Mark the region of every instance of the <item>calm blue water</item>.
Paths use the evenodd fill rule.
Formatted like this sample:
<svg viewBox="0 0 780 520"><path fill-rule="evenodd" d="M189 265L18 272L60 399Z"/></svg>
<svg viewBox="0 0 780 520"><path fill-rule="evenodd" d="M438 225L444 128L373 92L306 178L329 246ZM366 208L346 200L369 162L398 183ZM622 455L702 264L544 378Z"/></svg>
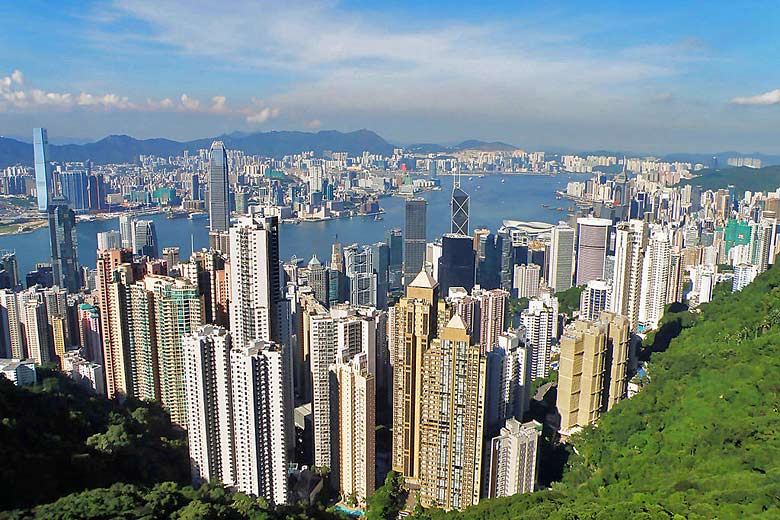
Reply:
<svg viewBox="0 0 780 520"><path fill-rule="evenodd" d="M567 200L555 201L555 190L564 188L569 181L585 179L587 175L561 175L555 176L523 175L519 176L498 176L468 179L464 176L462 186L471 196L471 229L482 227L496 230L505 219L545 221L555 223L567 214L542 208L541 204L567 207ZM337 240L345 244L356 243L371 243L382 240L387 229L404 227L404 200L396 197L380 199L385 212L383 221L374 221L372 217L362 217L313 223L282 224L280 244L282 258L286 260L294 255L307 260L313 252L323 261L329 260L331 244ZM194 221L185 218L167 219L163 213L149 217L155 222L160 247L179 246L182 258L186 258L191 250L191 235L196 249L208 247L208 218ZM0 249L16 250L20 276L33 269L36 263L50 261L49 240L46 228L31 233L0 237ZM427 231L429 240L449 231L449 199L452 181L448 178L442 178L443 189L421 194L428 200ZM118 219L78 223L79 259L82 264L94 267L96 258L97 232L118 229Z"/></svg>

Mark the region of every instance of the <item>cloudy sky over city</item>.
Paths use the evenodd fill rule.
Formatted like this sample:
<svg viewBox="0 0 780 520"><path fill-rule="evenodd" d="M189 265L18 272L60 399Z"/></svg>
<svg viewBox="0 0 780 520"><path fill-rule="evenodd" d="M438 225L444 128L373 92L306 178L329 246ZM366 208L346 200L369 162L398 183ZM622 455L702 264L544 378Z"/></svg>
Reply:
<svg viewBox="0 0 780 520"><path fill-rule="evenodd" d="M552 1L462 2L421 2L255 1L232 0L217 4L205 1L119 0L108 2L2 2L0 11L0 134L27 137L33 126L47 126L52 140L93 139L116 133L183 140L235 131L303 130L370 128L394 143L431 142L449 143L469 138L506 141L527 148L582 150L604 149L643 152L730 150L780 152L780 70L776 65L780 45L773 22L780 14L778 2L635 2L556 2Z"/></svg>

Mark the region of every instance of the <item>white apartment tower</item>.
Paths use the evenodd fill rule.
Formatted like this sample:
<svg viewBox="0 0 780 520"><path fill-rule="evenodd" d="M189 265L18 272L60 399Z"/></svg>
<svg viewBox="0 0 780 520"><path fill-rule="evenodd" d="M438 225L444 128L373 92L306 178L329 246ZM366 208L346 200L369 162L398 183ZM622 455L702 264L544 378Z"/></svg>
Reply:
<svg viewBox="0 0 780 520"><path fill-rule="evenodd" d="M287 473L291 450L294 442L293 435L291 368L284 348L273 343L260 340L252 340L245 346L234 346L230 354L231 388L233 408L235 457L235 489L252 496L263 497L274 505L288 503L289 497Z"/></svg>
<svg viewBox="0 0 780 520"><path fill-rule="evenodd" d="M629 319L631 329L635 330L639 323L639 313L642 282L642 271L644 255L647 244L647 228L645 222L641 220L630 220L629 222L619 224L616 230L615 253L615 260L612 281L612 293L610 299L609 310L614 313L625 316Z"/></svg>
<svg viewBox="0 0 780 520"><path fill-rule="evenodd" d="M279 254L279 230L277 217L251 216L240 218L237 224L230 228L231 295L230 302L230 328L234 344L238 347L243 347L252 340L256 340L283 342L283 326L285 306L281 301Z"/></svg>
<svg viewBox="0 0 780 520"><path fill-rule="evenodd" d="M534 491L538 462L538 440L541 434L542 425L535 421L527 423L520 423L516 418L509 418L499 434L490 441L490 462L488 492L488 498L506 497L521 493L529 493Z"/></svg>
<svg viewBox="0 0 780 520"><path fill-rule="evenodd" d="M230 333L224 328L207 325L183 339L189 453L190 453L192 480L195 486L213 480L218 480L228 487L235 485L235 458L231 388L231 373L230 360L231 340Z"/></svg>
<svg viewBox="0 0 780 520"><path fill-rule="evenodd" d="M664 230L658 230L650 239L647 252L644 259L643 270L642 292L640 300L640 306L639 321L650 329L656 328L663 314L667 299L667 293L671 264L671 250L668 233Z"/></svg>

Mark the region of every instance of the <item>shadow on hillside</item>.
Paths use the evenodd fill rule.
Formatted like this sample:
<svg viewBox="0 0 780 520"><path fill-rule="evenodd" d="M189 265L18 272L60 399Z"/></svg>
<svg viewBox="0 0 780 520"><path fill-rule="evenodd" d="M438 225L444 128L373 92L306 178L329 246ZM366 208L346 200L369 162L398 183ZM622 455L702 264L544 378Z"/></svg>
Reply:
<svg viewBox="0 0 780 520"><path fill-rule="evenodd" d="M692 324L692 320L686 305L679 303L672 303L666 310L660 328L656 331L648 335L639 350L638 357L639 361L644 362L649 361L653 353L664 352L669 346L672 340L677 337L681 333L683 329L687 328Z"/></svg>
<svg viewBox="0 0 780 520"><path fill-rule="evenodd" d="M551 483L561 480L568 460L571 453L569 448L559 442L559 436L557 431L560 425L560 416L556 408L557 388L553 385L545 394L542 400L531 399L527 420L535 420L543 424L543 432L539 442L539 464L538 483L544 487L549 487Z"/></svg>

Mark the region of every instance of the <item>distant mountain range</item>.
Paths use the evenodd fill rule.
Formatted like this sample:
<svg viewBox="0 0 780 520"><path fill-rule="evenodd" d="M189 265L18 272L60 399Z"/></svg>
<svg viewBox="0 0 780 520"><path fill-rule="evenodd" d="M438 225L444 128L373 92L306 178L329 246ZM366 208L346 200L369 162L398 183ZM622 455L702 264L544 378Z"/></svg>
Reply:
<svg viewBox="0 0 780 520"><path fill-rule="evenodd" d="M78 162L90 160L97 164L137 162L139 155L150 155L163 156L180 155L186 150L192 152L209 147L214 140L222 140L228 149L241 150L249 154L262 155L277 158L306 151L314 151L319 157L324 151L347 152L351 155L358 155L365 151L375 154L390 155L397 146L388 142L373 131L364 129L351 132L342 132L330 130L316 132L278 131L250 133L240 132L183 142L161 138L149 139L138 139L125 135L112 135L98 141L79 144L50 145L51 160ZM419 154L436 154L445 155L464 150L499 151L515 151L518 147L499 141L489 142L477 140L468 140L449 146L432 143L421 143L404 146L407 150ZM720 152L715 154L679 153L662 156L663 160L702 163L712 167L713 157L717 158L718 166L725 167L729 157L754 157L762 160L764 166L780 164L780 156L757 153ZM0 167L17 164L32 165L33 155L31 143L10 137L0 137ZM613 155L622 156L623 152L599 152L580 152L579 155ZM643 156L646 154L628 154L632 156Z"/></svg>
<svg viewBox="0 0 780 520"><path fill-rule="evenodd" d="M249 154L277 157L313 150L318 156L327 150L357 155L365 151L376 154L391 155L394 147L374 132L367 130L359 130L354 132L322 131L314 133L290 131L277 131L246 134L237 132L212 138L181 142L161 138L140 140L126 135L112 135L95 142L84 144L50 145L51 160L79 162L89 160L99 164L136 162L139 155L169 156L182 154L186 150L192 152L209 147L214 140L222 140L228 149L241 150ZM17 164L32 165L33 155L31 143L0 137L0 166Z"/></svg>

